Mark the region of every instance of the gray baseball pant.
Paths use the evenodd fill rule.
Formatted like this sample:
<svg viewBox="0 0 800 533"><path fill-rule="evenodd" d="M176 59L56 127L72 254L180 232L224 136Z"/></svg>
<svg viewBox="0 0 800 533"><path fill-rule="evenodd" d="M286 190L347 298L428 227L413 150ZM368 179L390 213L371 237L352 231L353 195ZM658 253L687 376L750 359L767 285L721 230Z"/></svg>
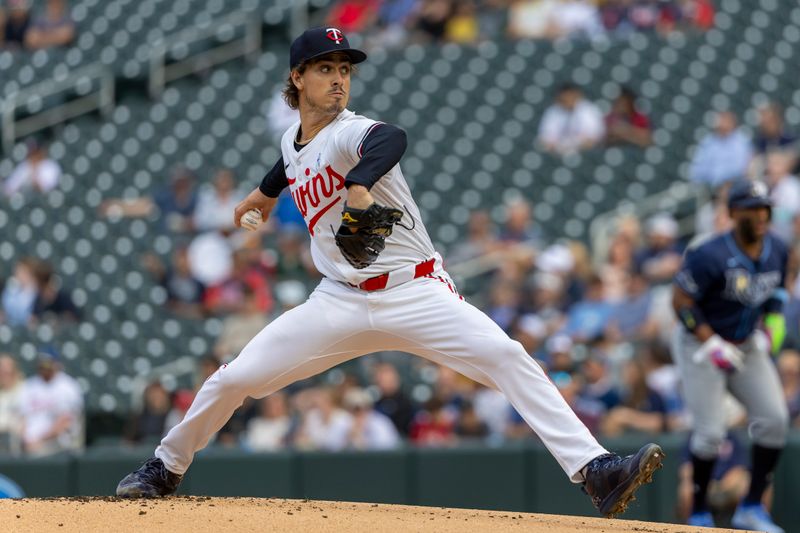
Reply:
<svg viewBox="0 0 800 533"><path fill-rule="evenodd" d="M757 329L744 343L736 345L745 355L745 367L740 371L728 374L714 365L708 357L696 363L694 355L702 346L694 335L678 324L673 335L673 356L680 370L685 401L693 419L693 432L690 442L690 451L701 459L712 459L717 456L719 447L727 431L723 405L724 391L729 390L746 408L748 415L748 433L755 443L765 447L780 448L785 445L789 429L789 416L777 371L767 352L768 343L764 333Z"/></svg>

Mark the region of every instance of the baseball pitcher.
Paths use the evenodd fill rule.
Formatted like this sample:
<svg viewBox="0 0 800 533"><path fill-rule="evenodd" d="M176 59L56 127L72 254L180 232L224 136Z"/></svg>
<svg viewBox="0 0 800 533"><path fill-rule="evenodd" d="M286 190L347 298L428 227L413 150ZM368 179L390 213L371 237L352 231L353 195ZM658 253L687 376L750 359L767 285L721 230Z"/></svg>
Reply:
<svg viewBox="0 0 800 533"><path fill-rule="evenodd" d="M635 490L661 465L663 451L653 443L625 459L604 449L581 423L535 361L494 322L460 296L433 247L399 165L407 144L405 132L394 126L371 120L347 110L353 65L366 60L366 53L350 47L346 36L337 28L309 29L293 42L290 51L290 73L284 95L289 105L300 111L300 121L289 128L281 140L281 157L259 185L234 211L235 224L251 228L268 218L280 192L287 186L310 231L313 261L324 278L306 302L277 318L256 335L233 362L223 366L204 383L183 421L166 435L149 461L118 483L117 495L127 497L149 497L173 494L197 451L203 448L246 397L260 398L361 355L384 350L405 351L449 367L486 386L501 391L535 431L573 482L581 483L600 512L609 517L624 511Z"/></svg>

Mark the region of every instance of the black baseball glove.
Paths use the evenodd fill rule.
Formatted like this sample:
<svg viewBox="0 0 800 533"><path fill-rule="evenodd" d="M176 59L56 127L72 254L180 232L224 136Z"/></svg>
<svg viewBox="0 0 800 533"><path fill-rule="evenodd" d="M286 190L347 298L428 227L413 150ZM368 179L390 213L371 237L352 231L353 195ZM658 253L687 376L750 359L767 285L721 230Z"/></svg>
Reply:
<svg viewBox="0 0 800 533"><path fill-rule="evenodd" d="M401 210L372 203L367 209L358 209L350 208L345 204L342 214L342 223L335 235L335 240L338 247L350 264L357 269L363 269L374 263L385 247L385 240L391 235L394 224L400 221L403 215Z"/></svg>

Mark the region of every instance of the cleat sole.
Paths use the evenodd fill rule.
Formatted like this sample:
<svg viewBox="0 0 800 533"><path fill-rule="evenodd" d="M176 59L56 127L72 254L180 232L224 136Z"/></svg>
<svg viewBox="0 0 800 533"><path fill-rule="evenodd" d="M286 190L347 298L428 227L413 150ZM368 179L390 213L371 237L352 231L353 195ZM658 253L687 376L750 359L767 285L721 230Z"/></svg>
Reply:
<svg viewBox="0 0 800 533"><path fill-rule="evenodd" d="M642 485L652 482L654 472L662 467L663 459L665 455L663 451L658 445L653 444L648 447L640 461L638 472L634 473L624 482L628 484L625 488L622 493L617 495L613 493L607 498L611 504L607 510L601 505L600 513L608 518L612 518L617 515L624 513L629 503L635 500L635 491Z"/></svg>

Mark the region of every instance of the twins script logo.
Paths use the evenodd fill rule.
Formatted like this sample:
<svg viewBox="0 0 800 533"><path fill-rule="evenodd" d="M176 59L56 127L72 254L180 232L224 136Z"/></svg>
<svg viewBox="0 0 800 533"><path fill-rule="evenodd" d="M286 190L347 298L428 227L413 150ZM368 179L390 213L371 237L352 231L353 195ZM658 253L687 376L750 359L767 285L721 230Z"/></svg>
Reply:
<svg viewBox="0 0 800 533"><path fill-rule="evenodd" d="M329 39L334 41L337 45L341 43L344 38L343 33L339 29L335 28L326 28L326 35Z"/></svg>
<svg viewBox="0 0 800 533"><path fill-rule="evenodd" d="M319 172L311 178L311 170L306 167L305 174L309 179L304 183L294 186L297 180L296 178L286 178L291 188L291 193L294 201L303 216L307 221L309 232L313 237L315 226L322 216L341 200L342 196L336 193L345 187L345 178L334 170L330 164L324 168L325 175ZM309 211L318 208L321 204L325 204L309 219L307 217Z"/></svg>

